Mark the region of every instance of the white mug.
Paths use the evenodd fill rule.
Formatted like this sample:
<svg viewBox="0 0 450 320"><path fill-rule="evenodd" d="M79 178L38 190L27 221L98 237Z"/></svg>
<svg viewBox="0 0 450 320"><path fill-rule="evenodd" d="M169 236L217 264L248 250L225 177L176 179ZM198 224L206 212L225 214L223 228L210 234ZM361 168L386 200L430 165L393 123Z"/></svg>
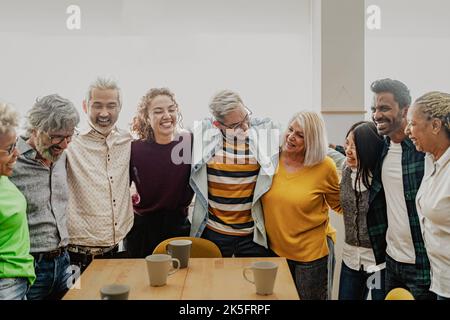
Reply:
<svg viewBox="0 0 450 320"><path fill-rule="evenodd" d="M147 264L147 268L149 280L151 286L162 286L166 285L167 281L167 276L171 275L178 271L180 267L180 262L177 258L173 258L169 255L165 254L152 254L145 258ZM176 262L176 267L174 268L172 262Z"/></svg>
<svg viewBox="0 0 450 320"><path fill-rule="evenodd" d="M278 267L276 263L268 261L259 261L254 263L249 267L245 267L243 270L243 275L246 280L254 284L256 288L256 293L262 295L272 295ZM248 271L252 271L254 280L249 279L247 276Z"/></svg>

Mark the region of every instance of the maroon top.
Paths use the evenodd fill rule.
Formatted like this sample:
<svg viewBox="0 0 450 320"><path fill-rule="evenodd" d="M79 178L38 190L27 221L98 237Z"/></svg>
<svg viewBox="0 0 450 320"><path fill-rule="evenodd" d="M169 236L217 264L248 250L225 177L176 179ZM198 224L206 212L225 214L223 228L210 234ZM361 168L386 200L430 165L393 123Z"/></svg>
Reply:
<svg viewBox="0 0 450 320"><path fill-rule="evenodd" d="M166 212L169 214L178 214L187 216L188 212L188 207L192 200L194 192L189 185L190 171L191 167L190 163L191 157L192 135L186 132L176 137L171 143L164 145L151 141L136 140L132 142L130 166L130 178L135 184L140 198L139 202L133 204L134 212L142 216L157 212ZM172 162L172 150L177 147L174 153L176 158ZM183 152L189 152L189 154L183 154ZM184 158L184 163L180 160Z"/></svg>

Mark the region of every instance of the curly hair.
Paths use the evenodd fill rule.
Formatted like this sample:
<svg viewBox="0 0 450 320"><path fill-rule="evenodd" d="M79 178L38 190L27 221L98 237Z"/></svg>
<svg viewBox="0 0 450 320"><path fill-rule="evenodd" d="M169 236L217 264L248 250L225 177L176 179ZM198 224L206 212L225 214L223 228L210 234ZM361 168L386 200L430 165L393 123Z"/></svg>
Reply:
<svg viewBox="0 0 450 320"><path fill-rule="evenodd" d="M131 125L131 131L137 135L141 140L155 140L154 133L150 123L148 109L151 103L154 98L160 95L164 95L169 97L173 102L178 109L178 104L175 99L175 95L167 88L152 88L142 97L137 109L137 114L133 119ZM182 127L182 114L178 111L177 120L177 129Z"/></svg>
<svg viewBox="0 0 450 320"><path fill-rule="evenodd" d="M431 120L432 118L436 118L440 120L447 133L447 135L450 139L450 94L442 92L437 91L433 91L427 93L416 99L415 103L419 108L419 109L424 115L428 116L428 120Z"/></svg>
<svg viewBox="0 0 450 320"><path fill-rule="evenodd" d="M72 102L56 94L50 94L52 95L45 96L41 98L37 98L35 103L27 114L27 124L26 122L27 136L29 137L34 129L46 132L53 129L54 131L71 129L76 127L80 120L79 113Z"/></svg>
<svg viewBox="0 0 450 320"><path fill-rule="evenodd" d="M7 132L12 128L14 128L18 126L18 113L9 105L5 103L0 102L0 134L6 133Z"/></svg>

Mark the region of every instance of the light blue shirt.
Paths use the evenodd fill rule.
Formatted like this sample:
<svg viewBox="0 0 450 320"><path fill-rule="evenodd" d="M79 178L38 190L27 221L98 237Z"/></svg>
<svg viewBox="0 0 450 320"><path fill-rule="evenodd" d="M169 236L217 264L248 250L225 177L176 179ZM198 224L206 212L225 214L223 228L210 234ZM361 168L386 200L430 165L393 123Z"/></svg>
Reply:
<svg viewBox="0 0 450 320"><path fill-rule="evenodd" d="M269 190L278 164L278 158L281 132L278 126L268 119L251 119L249 133L249 143L250 153L254 155L260 167L255 187L251 212L255 227L254 230L254 242L267 248L267 238L264 223L264 219L262 205L260 200L261 196ZM195 124L193 131L194 135L193 158L191 171L190 184L196 195L196 199L194 207L191 228L191 236L201 237L207 222L208 216L208 193L207 164L217 151L223 147L223 136L220 130L213 125L211 119L206 119Z"/></svg>

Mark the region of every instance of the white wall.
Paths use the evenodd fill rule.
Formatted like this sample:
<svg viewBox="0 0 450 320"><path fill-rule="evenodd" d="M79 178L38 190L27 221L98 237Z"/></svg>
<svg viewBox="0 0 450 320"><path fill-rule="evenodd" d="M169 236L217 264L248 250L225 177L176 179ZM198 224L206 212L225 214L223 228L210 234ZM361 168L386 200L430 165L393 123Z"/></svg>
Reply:
<svg viewBox="0 0 450 320"><path fill-rule="evenodd" d="M37 2L0 0L0 99L14 103L23 115L31 106L36 97L58 92L80 106L88 85L98 75L112 76L119 81L124 93L124 105L119 124L125 127L130 122L140 97L151 87L167 86L175 92L187 126L207 115L210 97L220 89L229 88L239 92L247 105L256 115L267 116L284 123L298 108L311 108L312 100L311 41L310 0L188 0L155 0L147 1L139 0L55 1L45 0ZM82 19L81 30L70 31L66 29L66 9L69 4L77 4L81 7Z"/></svg>
<svg viewBox="0 0 450 320"><path fill-rule="evenodd" d="M413 100L428 91L439 90L450 92L450 20L448 14L450 10L450 1L446 0L366 0L366 4L377 4L381 10L381 30L366 31L366 106L368 111L372 100L372 94L370 90L370 85L374 80L389 77L403 81L410 89Z"/></svg>

